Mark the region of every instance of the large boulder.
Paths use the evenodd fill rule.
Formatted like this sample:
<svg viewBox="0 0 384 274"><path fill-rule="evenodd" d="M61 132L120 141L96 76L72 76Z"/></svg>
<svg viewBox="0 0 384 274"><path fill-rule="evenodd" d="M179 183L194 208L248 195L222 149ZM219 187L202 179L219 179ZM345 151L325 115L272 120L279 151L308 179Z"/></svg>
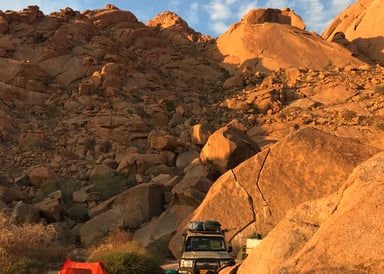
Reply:
<svg viewBox="0 0 384 274"><path fill-rule="evenodd" d="M23 191L11 188L10 187L0 186L0 200L4 202L5 203L10 203L14 201L24 201L28 200L29 196L24 192Z"/></svg>
<svg viewBox="0 0 384 274"><path fill-rule="evenodd" d="M160 132L156 131L152 131L149 135L147 140L148 142L148 146L156 151L173 150L177 147L178 143L177 138L174 136Z"/></svg>
<svg viewBox="0 0 384 274"><path fill-rule="evenodd" d="M144 183L128 189L103 203L102 207L97 210L96 209L90 210L89 215L91 218L82 225L79 231L79 237L85 246L89 246L97 244L106 236L116 230L121 228L126 229L135 229L145 223L149 222L152 218L160 215L164 210L164 192L167 188L163 185L154 183Z"/></svg>
<svg viewBox="0 0 384 274"><path fill-rule="evenodd" d="M382 198L384 194L383 180L384 166L384 153L379 153L357 167L353 172L340 190L325 198L318 200L304 203L288 213L285 217L267 237L257 246L240 267L237 273L306 273L310 272L319 273L333 273L342 271L344 273L381 273L384 265L382 259L384 255L382 247L384 243L382 235L384 231L383 224L384 211L382 207Z"/></svg>
<svg viewBox="0 0 384 274"><path fill-rule="evenodd" d="M0 58L0 63L1 67L6 67L7 69L0 70L0 78L3 83L2 82L2 86L0 86L1 90L5 89L5 85L4 83L9 83L11 81L15 78L16 78L18 74L22 71L24 63L18 60L15 60L7 58ZM1 38L4 39L6 38Z"/></svg>
<svg viewBox="0 0 384 274"><path fill-rule="evenodd" d="M40 212L40 215L46 219L49 223L55 222L59 222L63 221L65 213L65 206L61 197L49 196L42 201L34 205L38 208Z"/></svg>
<svg viewBox="0 0 384 274"><path fill-rule="evenodd" d="M99 146L106 143L109 140L118 142L122 144L128 144L133 138L137 137L137 132L147 132L147 126L143 118L137 115L131 115L130 117L126 117L122 115L116 114L108 110L102 110L89 121L88 125L88 129L95 137L96 145Z"/></svg>
<svg viewBox="0 0 384 274"><path fill-rule="evenodd" d="M152 31L154 30L143 27L136 29L131 28L122 30L116 34L117 38L124 46L125 46L131 50L144 49L152 48L158 46L160 40L156 35L155 31Z"/></svg>
<svg viewBox="0 0 384 274"><path fill-rule="evenodd" d="M207 142L208 139L211 134L211 130L208 127L201 124L197 124L195 125L190 127L189 134L190 132L191 139L194 144L203 145Z"/></svg>
<svg viewBox="0 0 384 274"><path fill-rule="evenodd" d="M117 208L113 208L99 214L93 218L89 220L80 227L78 234L80 241L84 246L91 246L96 245L106 236L116 230L123 227L123 222L121 216L121 210Z"/></svg>
<svg viewBox="0 0 384 274"><path fill-rule="evenodd" d="M125 171L129 173L129 171L133 172L137 172L139 174L146 174L152 169L159 166L165 166L169 164L169 161L166 154L161 153L151 154L127 153L121 160L117 168L117 171L121 172Z"/></svg>
<svg viewBox="0 0 384 274"><path fill-rule="evenodd" d="M121 217L125 226L128 227L135 228L148 221L153 217L158 216L164 211L164 193L166 189L164 185L153 183L144 183L124 191L117 196L115 200L115 205L121 212Z"/></svg>
<svg viewBox="0 0 384 274"><path fill-rule="evenodd" d="M107 4L105 8L106 9L99 10L95 10L95 13L91 12L87 13L86 15L90 17L90 18L96 26L102 29L114 24L123 22L129 25L139 25L139 22L134 14L128 11L124 11L117 8L116 6Z"/></svg>
<svg viewBox="0 0 384 274"><path fill-rule="evenodd" d="M182 170L184 169L194 161L199 159L199 152L198 152L194 150L188 150L178 155L176 159L175 164L178 169Z"/></svg>
<svg viewBox="0 0 384 274"><path fill-rule="evenodd" d="M327 27L322 34L323 38L329 41L333 41L338 42L338 38L342 34L346 41L348 41L347 46L356 53L364 54L372 60L374 60L384 64L384 57L382 51L384 44L384 30L382 26L384 19L384 14L382 11L384 8L384 2L379 0L359 0L341 12Z"/></svg>
<svg viewBox="0 0 384 274"><path fill-rule="evenodd" d="M68 55L70 54L55 56L47 56L48 52L45 54L38 55L39 59L38 61L41 67L44 67L46 71L49 71L51 75L55 75L55 79L61 86L67 87L75 81L82 79L86 76L87 68L82 61L84 61L82 57L74 56Z"/></svg>
<svg viewBox="0 0 384 274"><path fill-rule="evenodd" d="M195 208L187 205L182 205L176 203L171 206L158 217L136 230L133 237L133 240L137 241L141 246L146 247L152 243L164 237L170 237L175 233L176 229L180 223L185 217L192 213Z"/></svg>
<svg viewBox="0 0 384 274"><path fill-rule="evenodd" d="M210 165L215 169L223 173L229 169L233 168L242 162L260 151L260 149L257 144L250 139L245 133L245 132L238 128L230 125L228 125L219 129L210 135L205 145L200 153L200 157L203 162Z"/></svg>
<svg viewBox="0 0 384 274"><path fill-rule="evenodd" d="M153 18L146 23L147 26L159 29L160 34L161 36L170 40L173 42L182 43L187 43L191 41L196 41L200 39L204 39L201 34L196 32L191 28L188 25L183 19L176 14L172 12L168 11L164 11Z"/></svg>
<svg viewBox="0 0 384 274"><path fill-rule="evenodd" d="M254 9L250 11L242 18L241 23L250 24L260 24L268 22L273 23L285 24L293 26L300 29L304 30L306 26L304 22L299 15L298 15L292 10L288 8L280 10L281 9L265 8L258 9Z"/></svg>
<svg viewBox="0 0 384 274"><path fill-rule="evenodd" d="M40 213L38 209L34 206L32 204L28 204L21 201L19 201L15 206L12 211L10 218L11 221L18 224L23 223L37 223L40 219Z"/></svg>
<svg viewBox="0 0 384 274"><path fill-rule="evenodd" d="M186 177L173 187L172 192L174 198L178 203L191 206L195 208L202 202L212 184L212 181L205 177Z"/></svg>
<svg viewBox="0 0 384 274"><path fill-rule="evenodd" d="M293 133L282 140L245 161L235 168L223 174L212 186L200 206L180 225L176 234L170 242L170 248L176 257L180 255L181 236L187 223L191 220L199 220L218 219L222 224L223 228L229 229L227 236L232 242L235 249L240 248L244 243L246 237L256 232L265 236L277 225L289 210L306 201L321 198L338 190L344 181L356 166L381 151L346 138L340 138L309 127Z"/></svg>
<svg viewBox="0 0 384 274"><path fill-rule="evenodd" d="M261 17L255 15L255 11L251 12L240 21L234 24L223 34L217 40L217 48L224 58L222 65L233 74L238 66L245 64L252 69L252 73L259 71L268 71L291 68L292 67L304 67L314 69L323 69L332 64L339 67L343 67L347 65L353 65L358 66L364 63L360 60L352 56L350 51L340 45L326 41L316 34L292 26L288 24L282 24L259 19ZM254 24L255 21L264 23Z"/></svg>
<svg viewBox="0 0 384 274"><path fill-rule="evenodd" d="M52 169L46 166L36 166L31 168L30 172L28 174L29 180L32 185L39 188L39 187L46 186L49 184L56 183L58 179L57 175L56 175Z"/></svg>

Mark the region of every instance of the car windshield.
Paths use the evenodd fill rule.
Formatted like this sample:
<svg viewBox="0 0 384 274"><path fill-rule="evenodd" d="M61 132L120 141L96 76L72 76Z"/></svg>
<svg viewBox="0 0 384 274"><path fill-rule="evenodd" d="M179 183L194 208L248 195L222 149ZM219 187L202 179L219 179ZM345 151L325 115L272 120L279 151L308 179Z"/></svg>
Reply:
<svg viewBox="0 0 384 274"><path fill-rule="evenodd" d="M188 237L186 244L186 251L225 251L226 249L224 239L223 237L214 237L194 236L190 236L192 237Z"/></svg>

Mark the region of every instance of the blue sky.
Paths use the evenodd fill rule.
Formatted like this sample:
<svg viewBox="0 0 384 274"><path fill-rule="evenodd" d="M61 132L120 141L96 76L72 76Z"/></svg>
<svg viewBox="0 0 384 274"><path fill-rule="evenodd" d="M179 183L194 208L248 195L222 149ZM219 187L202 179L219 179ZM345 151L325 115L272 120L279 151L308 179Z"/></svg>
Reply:
<svg viewBox="0 0 384 274"><path fill-rule="evenodd" d="M127 1L113 0L106 1L98 0L64 0L60 1L44 0L29 0L5 1L0 2L0 10L12 10L19 11L30 5L38 5L43 12L47 15L52 12L57 11L66 7L70 7L74 10L82 11L88 9L104 8L107 3L113 4L120 9L130 11L134 13L138 19L144 23L163 11L168 10L174 12L184 19L194 30L211 36L216 37L226 31L231 24L237 22L252 8L282 8L289 7L302 17L307 26L307 30L316 32L320 35L323 31L333 19L337 15L348 6L355 2L354 0L245 0L151 0L125 0Z"/></svg>

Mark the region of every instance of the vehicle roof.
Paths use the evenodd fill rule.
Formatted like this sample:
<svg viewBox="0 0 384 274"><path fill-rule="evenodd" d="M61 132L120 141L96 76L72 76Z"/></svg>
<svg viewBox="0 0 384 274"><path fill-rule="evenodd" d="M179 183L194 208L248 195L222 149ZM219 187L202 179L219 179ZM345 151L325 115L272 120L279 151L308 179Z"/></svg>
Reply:
<svg viewBox="0 0 384 274"><path fill-rule="evenodd" d="M206 231L200 231L196 232L188 231L185 235L185 237L198 236L206 236L204 237L211 236L220 237L224 237L224 233L220 232L208 231L210 232Z"/></svg>

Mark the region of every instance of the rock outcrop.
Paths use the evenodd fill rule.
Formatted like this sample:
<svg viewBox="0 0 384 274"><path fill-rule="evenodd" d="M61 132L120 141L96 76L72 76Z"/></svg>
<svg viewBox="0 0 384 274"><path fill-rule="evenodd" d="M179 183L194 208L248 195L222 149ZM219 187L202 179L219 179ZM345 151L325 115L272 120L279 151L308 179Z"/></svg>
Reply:
<svg viewBox="0 0 384 274"><path fill-rule="evenodd" d="M223 227L229 230L227 236L236 250L240 249L240 243L244 242L244 238L254 233L266 235L281 221L289 210L306 201L318 199L337 191L355 167L380 151L379 149L363 145L357 142L327 134L316 129L308 127L293 133L269 148L260 152L224 174L215 182L208 192L206 197L200 205L179 227L176 235L171 241L170 247L175 257L180 255L180 238L185 229L185 224L192 220L202 220L219 219Z"/></svg>
<svg viewBox="0 0 384 274"><path fill-rule="evenodd" d="M176 14L169 11L165 11L147 22L146 25L150 27L157 28L159 29L161 36L171 40L171 41L182 44L187 43L191 41L200 41L209 40L210 38L199 33L190 28L187 23L180 17Z"/></svg>
<svg viewBox="0 0 384 274"><path fill-rule="evenodd" d="M275 9L268 8L264 9L255 9L250 11L241 19L240 23L250 24L248 25L255 24L272 23L285 24L290 25L299 29L304 30L306 26L304 22L299 15L298 15L292 10L288 8L280 10L281 9Z"/></svg>
<svg viewBox="0 0 384 274"><path fill-rule="evenodd" d="M203 162L220 172L223 173L228 170L231 169L260 151L260 147L240 129L231 125L227 125L227 126L220 128L211 135L202 149L200 153L200 157Z"/></svg>
<svg viewBox="0 0 384 274"><path fill-rule="evenodd" d="M384 31L382 27L382 23L384 20L384 15L382 11L384 8L384 3L379 0L359 0L341 12L330 24L324 31L321 36L326 40L340 43L339 37L341 35L346 38L341 41L346 47L351 49L356 55L363 55L376 62L384 65L384 56L383 52L384 44Z"/></svg>
<svg viewBox="0 0 384 274"><path fill-rule="evenodd" d="M224 57L223 64L227 69L231 69L227 64L238 65L245 65L251 68L251 72L284 69L292 67L305 67L315 69L323 69L331 64L342 67L348 65L361 65L363 62L353 57L350 52L341 46L329 44L331 42L324 41L319 35L305 31L299 21L299 28L295 27L293 18L297 18L294 14L290 17L272 10L265 15L268 10L252 10L239 22L232 25L229 30L220 36L217 40L217 48ZM267 15L271 13L276 15L274 19L269 19ZM279 16L287 19L279 19Z"/></svg>
<svg viewBox="0 0 384 274"><path fill-rule="evenodd" d="M383 259L384 255L381 247L384 243L381 236L383 232L382 220L384 212L381 205L384 190L383 186L384 160L384 154L380 153L356 167L339 191L325 198L304 203L288 213L285 217L276 227L253 251L240 267L236 273L276 273L280 272L289 273L324 272L332 273L336 272L355 273L380 273L384 265Z"/></svg>

